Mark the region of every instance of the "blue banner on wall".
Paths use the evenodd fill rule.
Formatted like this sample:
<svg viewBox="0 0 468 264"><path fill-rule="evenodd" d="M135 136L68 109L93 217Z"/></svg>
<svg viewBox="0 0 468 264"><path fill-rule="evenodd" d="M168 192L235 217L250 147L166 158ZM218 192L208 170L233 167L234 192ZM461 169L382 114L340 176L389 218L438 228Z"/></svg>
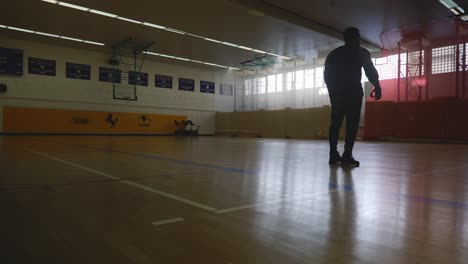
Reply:
<svg viewBox="0 0 468 264"><path fill-rule="evenodd" d="M179 90L190 91L194 91L195 81L192 79L179 78Z"/></svg>
<svg viewBox="0 0 468 264"><path fill-rule="evenodd" d="M129 74L129 84L134 85L144 86L148 86L148 73L138 72L130 71Z"/></svg>
<svg viewBox="0 0 468 264"><path fill-rule="evenodd" d="M121 72L119 69L115 69L103 67L100 67L99 70L99 81L107 82L120 83L121 83Z"/></svg>
<svg viewBox="0 0 468 264"><path fill-rule="evenodd" d="M172 76L159 75L155 75L155 86L161 88L167 88L172 89L173 83L173 81Z"/></svg>
<svg viewBox="0 0 468 264"><path fill-rule="evenodd" d="M82 64L70 63L66 62L66 77L69 78L75 79L90 80L91 78L91 66Z"/></svg>
<svg viewBox="0 0 468 264"><path fill-rule="evenodd" d="M205 93L210 93L214 94L215 92L215 84L214 82L204 81L200 81L200 92Z"/></svg>
<svg viewBox="0 0 468 264"><path fill-rule="evenodd" d="M4 48L0 48L0 74L19 75L23 75L23 50Z"/></svg>
<svg viewBox="0 0 468 264"><path fill-rule="evenodd" d="M36 58L29 57L28 60L28 72L31 74L43 75L50 76L56 76L56 61L52 60Z"/></svg>

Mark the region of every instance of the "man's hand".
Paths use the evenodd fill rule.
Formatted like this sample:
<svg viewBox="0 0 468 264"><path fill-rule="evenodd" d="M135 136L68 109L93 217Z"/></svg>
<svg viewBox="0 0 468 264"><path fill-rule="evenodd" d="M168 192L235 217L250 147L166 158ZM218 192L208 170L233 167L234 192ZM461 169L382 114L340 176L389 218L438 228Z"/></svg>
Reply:
<svg viewBox="0 0 468 264"><path fill-rule="evenodd" d="M375 87L375 89L371 92L370 97L374 99L375 100L380 100L382 95L382 92L380 87Z"/></svg>

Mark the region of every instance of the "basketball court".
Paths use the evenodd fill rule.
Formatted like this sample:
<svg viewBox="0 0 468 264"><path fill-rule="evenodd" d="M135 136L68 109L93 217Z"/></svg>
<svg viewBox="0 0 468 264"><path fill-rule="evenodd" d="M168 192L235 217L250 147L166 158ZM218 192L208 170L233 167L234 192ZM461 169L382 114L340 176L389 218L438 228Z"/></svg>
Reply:
<svg viewBox="0 0 468 264"><path fill-rule="evenodd" d="M462 263L467 256L467 169L468 147L455 145L360 143L356 153L367 166L354 169L330 168L327 163L328 144L322 141L258 139L145 137L10 137L2 138L2 176L0 189L2 216L2 258L8 263L84 263L112 262L117 263L418 263Z"/></svg>
<svg viewBox="0 0 468 264"><path fill-rule="evenodd" d="M0 263L117 263L290 264L294 263L361 264L431 263L464 264L468 258L468 65L468 4L463 0L405 1L255 1L233 0L174 1L120 0L109 2L86 0L21 0L4 3L0 29ZM368 97L374 88L364 73L361 79L364 97L354 157L362 163L357 167L329 165L330 99L323 75L327 54L344 43L342 33L349 26L359 27L362 47L369 51L382 85L382 100L375 101ZM340 140L344 139L345 127L341 128Z"/></svg>

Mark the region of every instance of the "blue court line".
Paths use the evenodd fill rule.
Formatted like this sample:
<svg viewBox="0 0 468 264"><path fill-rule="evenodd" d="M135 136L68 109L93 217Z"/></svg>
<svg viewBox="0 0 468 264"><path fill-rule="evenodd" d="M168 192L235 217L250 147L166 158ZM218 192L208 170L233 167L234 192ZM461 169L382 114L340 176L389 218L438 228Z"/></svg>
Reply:
<svg viewBox="0 0 468 264"><path fill-rule="evenodd" d="M202 163L185 160L181 160L155 155L129 152L116 150L109 148L103 148L86 146L74 144L70 144L54 142L42 140L33 140L35 141L55 144L83 148L92 149L96 150L116 153L153 159L181 164L214 169L229 172L245 174L253 174L256 172L252 170L245 170L237 168L228 167L210 164L206 163Z"/></svg>
<svg viewBox="0 0 468 264"><path fill-rule="evenodd" d="M416 196L409 195L405 195L405 197L409 199L409 200L436 205L446 206L448 207L457 208L468 209L468 204L460 202L447 200L433 198Z"/></svg>
<svg viewBox="0 0 468 264"><path fill-rule="evenodd" d="M468 204L466 203L455 201L441 199L426 197L421 196L409 195L389 194L392 196L401 197L403 197L411 201L421 202L422 203L436 205L449 207L454 208L468 209ZM346 192L354 192L353 186L351 185L339 185L336 183L329 183L328 188L330 191L335 190L343 190ZM383 194L386 195L388 194Z"/></svg>

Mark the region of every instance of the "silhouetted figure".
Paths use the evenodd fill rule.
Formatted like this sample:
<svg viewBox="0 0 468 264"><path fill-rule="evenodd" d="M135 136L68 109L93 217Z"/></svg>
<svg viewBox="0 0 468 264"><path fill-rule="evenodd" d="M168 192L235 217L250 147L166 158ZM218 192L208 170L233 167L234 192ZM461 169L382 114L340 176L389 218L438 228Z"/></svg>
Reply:
<svg viewBox="0 0 468 264"><path fill-rule="evenodd" d="M364 68L366 75L375 88L370 96L376 100L381 99L381 88L379 82L379 76L372 62L370 52L360 46L360 34L358 28L350 27L345 30L344 35L345 45L333 50L326 59L324 76L327 86L332 107L331 118L331 124L329 130L330 156L329 164L340 164L350 166L358 166L361 164L354 159L352 153L359 125L363 93L363 89L361 84L362 68ZM345 117L346 117L346 126L345 149L342 158L337 149L340 128Z"/></svg>

